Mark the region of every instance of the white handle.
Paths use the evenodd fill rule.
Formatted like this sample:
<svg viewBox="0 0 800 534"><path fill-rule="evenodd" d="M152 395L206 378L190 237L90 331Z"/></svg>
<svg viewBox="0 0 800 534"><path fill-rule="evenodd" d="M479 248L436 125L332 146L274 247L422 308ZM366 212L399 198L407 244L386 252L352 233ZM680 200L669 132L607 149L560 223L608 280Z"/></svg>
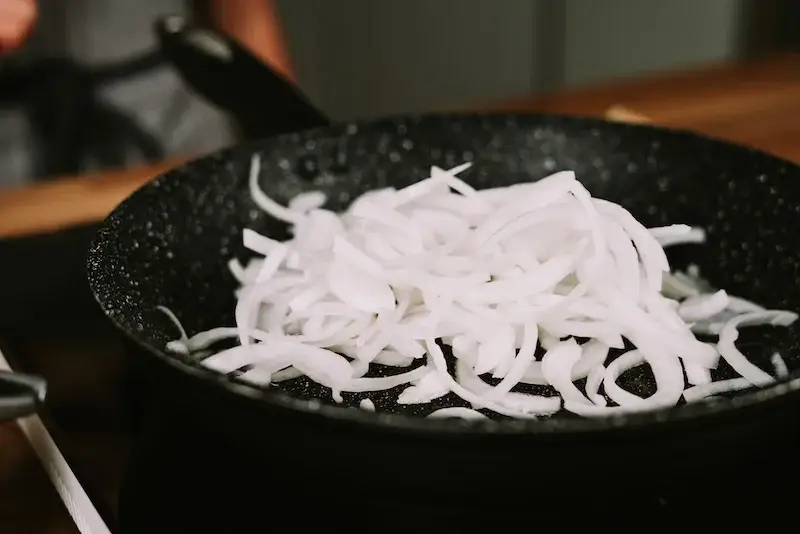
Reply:
<svg viewBox="0 0 800 534"><path fill-rule="evenodd" d="M18 424L36 453L81 534L112 534L92 503L48 431L38 415L32 415L18 420ZM10 365L4 356L0 351L0 369L11 371Z"/></svg>

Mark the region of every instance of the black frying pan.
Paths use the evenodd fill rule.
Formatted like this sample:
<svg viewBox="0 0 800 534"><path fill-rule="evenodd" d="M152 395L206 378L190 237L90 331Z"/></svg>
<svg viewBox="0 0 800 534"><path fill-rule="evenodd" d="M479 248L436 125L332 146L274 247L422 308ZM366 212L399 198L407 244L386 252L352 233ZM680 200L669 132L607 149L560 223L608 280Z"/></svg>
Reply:
<svg viewBox="0 0 800 534"><path fill-rule="evenodd" d="M651 127L615 124L599 120L539 115L428 115L322 126L250 142L172 170L125 201L105 220L88 254L89 285L107 316L139 346L171 405L284 477L287 488L322 489L334 484L344 496L357 494L377 510L393 498L425 492L448 496L449 509L468 514L479 492L482 505L504 507L529 502L537 488L546 491L589 475L606 489L611 485L643 487L653 481L708 481L733 464L740 476L752 476L759 463L796 444L800 418L800 326L758 334L747 350L756 359L780 351L793 373L791 378L766 389L662 411L597 420L558 416L545 420L472 422L424 419L413 414L392 413L391 404L376 398L380 414L348 409L311 398L325 393L302 379L279 389L261 390L203 369L192 361L163 351L164 344L176 337L175 327L155 306L169 306L191 333L233 322L235 282L224 267L230 257L244 254L240 231L247 226L283 238L286 228L262 215L250 201L246 178L253 153L262 155L260 183L266 193L281 202L310 189L324 190L332 208L341 208L364 190L389 186L401 187L423 177L432 164L447 168L472 158L477 164L462 176L475 187L496 186L537 179L560 169L573 169L594 195L620 203L649 227L677 222L705 227L709 236L706 246L676 250L670 261L677 266L696 262L713 284L770 307L800 310L800 241L800 167L763 153L684 132ZM537 480L537 486L521 493L507 488L511 472L522 480ZM388 483L390 494L371 491ZM198 75L182 71L195 84ZM590 493L596 482L583 480Z"/></svg>

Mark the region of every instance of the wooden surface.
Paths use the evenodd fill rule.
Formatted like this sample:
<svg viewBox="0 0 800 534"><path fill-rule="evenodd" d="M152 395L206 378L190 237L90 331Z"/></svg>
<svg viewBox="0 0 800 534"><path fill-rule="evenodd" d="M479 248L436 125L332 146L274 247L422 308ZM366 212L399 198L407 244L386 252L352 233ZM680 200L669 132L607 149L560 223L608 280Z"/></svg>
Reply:
<svg viewBox="0 0 800 534"><path fill-rule="evenodd" d="M123 170L73 177L67 177L17 188L0 191L0 238L45 233L102 220L117 204L151 179L186 160L184 156L160 163Z"/></svg>
<svg viewBox="0 0 800 534"><path fill-rule="evenodd" d="M632 81L555 95L522 98L489 107L499 110L531 111L600 116L609 111L614 118L633 122L650 120L659 124L692 129L736 142L748 144L800 163L800 55L746 65L718 66L693 72ZM127 194L175 162L109 174L105 177L93 177L92 182L70 179L28 189L0 192L0 236L50 231L64 226L99 219ZM77 532L25 440L14 423L0 424L0 532L27 533L72 533ZM38 345L37 357L55 361L64 355L97 355L121 350L118 342L109 339L73 338L67 342L52 341ZM110 435L101 450L85 449L85 455L106 467L109 479L101 485L110 492L116 491L118 483L109 464L120 461L119 446ZM63 396L79 395L80 386L69 392L63 392ZM76 384L80 384L80 375L76 375ZM88 368L71 366L72 370Z"/></svg>
<svg viewBox="0 0 800 534"><path fill-rule="evenodd" d="M800 55L790 55L781 58L735 66L724 65L693 71L612 84L535 98L521 98L504 103L496 109L503 110L530 111L589 116L599 116L612 106L620 106L649 118L655 124L692 130L731 141L756 147L796 162L800 162Z"/></svg>
<svg viewBox="0 0 800 534"><path fill-rule="evenodd" d="M724 139L757 147L800 163L800 55L791 55L777 59L740 65L722 65L688 72L615 83L604 86L537 97L525 97L489 107L499 111L529 111L591 116L602 116L608 109L616 106L625 109L629 119L638 120L630 114L646 117L656 124L691 129ZM174 158L168 162L98 175L60 179L36 185L0 191L0 238L46 232L102 219L116 204L152 178L187 158Z"/></svg>

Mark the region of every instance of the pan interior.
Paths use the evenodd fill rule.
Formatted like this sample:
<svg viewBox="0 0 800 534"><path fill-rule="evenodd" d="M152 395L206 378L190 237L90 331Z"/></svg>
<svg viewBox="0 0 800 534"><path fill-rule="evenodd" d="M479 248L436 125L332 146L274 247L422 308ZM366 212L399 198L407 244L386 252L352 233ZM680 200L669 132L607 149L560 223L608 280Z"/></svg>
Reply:
<svg viewBox="0 0 800 534"><path fill-rule="evenodd" d="M534 116L426 116L341 125L268 139L198 160L171 172L135 194L110 215L90 251L89 276L94 293L110 318L140 342L157 352L178 335L174 326L156 307L162 304L174 312L190 334L233 323L235 282L225 266L230 257L247 258L241 243L241 231L248 227L275 238L288 238L286 227L262 214L251 201L246 182L252 154L262 155L261 186L267 194L281 203L304 191L321 190L328 196L328 208L340 209L364 191L388 186L401 187L426 177L432 164L447 168L471 160L475 165L461 176L475 188L494 187L538 179L559 170L574 170L593 195L620 203L648 227L682 222L703 227L708 233L707 244L673 249L669 257L674 268L694 263L713 285L771 308L800 310L800 246L795 237L800 234L800 171L794 165L751 150L684 133L580 119ZM800 329L795 326L784 329L744 329L737 344L755 363L769 371L769 357L779 351L794 375L800 367ZM288 395L332 402L328 391L301 377L279 386ZM622 376L620 385L643 395L655 388L649 373L631 371ZM452 394L432 404L403 407L404 412L422 416L441 406L464 405ZM380 411L398 411L396 390L369 395ZM358 405L364 394L346 395L346 404ZM732 372L722 365L717 375L726 379ZM188 367L196 364L169 354Z"/></svg>

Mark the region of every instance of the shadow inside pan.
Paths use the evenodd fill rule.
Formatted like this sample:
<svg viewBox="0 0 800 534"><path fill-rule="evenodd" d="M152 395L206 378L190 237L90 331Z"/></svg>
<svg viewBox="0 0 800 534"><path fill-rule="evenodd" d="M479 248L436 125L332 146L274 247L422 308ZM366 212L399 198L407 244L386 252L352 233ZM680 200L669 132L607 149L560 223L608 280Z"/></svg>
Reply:
<svg viewBox="0 0 800 534"><path fill-rule="evenodd" d="M328 209L340 210L364 191L388 186L401 187L426 177L432 164L447 168L471 160L475 165L461 176L474 187L494 187L538 179L559 170L573 170L594 196L620 203L646 226L682 223L704 227L708 243L673 250L670 258L674 268L694 263L713 285L770 308L800 310L800 242L795 241L800 232L800 171L796 166L751 150L684 133L591 120L533 116L432 116L384 120L365 124L346 124L268 139L208 157L171 172L129 199L108 218L90 253L89 272L93 290L110 319L156 353L177 336L176 328L156 307L162 305L172 310L191 334L217 326L233 324L235 282L224 265L231 257L247 258L241 243L241 230L248 227L276 238L288 238L286 227L263 215L250 200L246 178L253 153L262 155L261 186L267 194L281 203L306 190L321 190L328 196ZM792 372L800 368L799 326L781 329L743 329L739 342L753 362L770 372L769 357L779 351ZM328 391L301 377L278 386L292 397L332 400ZM647 371L629 371L619 383L637 394L648 394L654 386ZM402 407L408 413L424 415L439 407L465 405L454 394L427 405ZM397 390L368 395L382 411L397 411ZM733 377L732 371L721 364L717 378ZM366 397L354 394L345 397L351 406ZM196 366L185 359L181 365Z"/></svg>

